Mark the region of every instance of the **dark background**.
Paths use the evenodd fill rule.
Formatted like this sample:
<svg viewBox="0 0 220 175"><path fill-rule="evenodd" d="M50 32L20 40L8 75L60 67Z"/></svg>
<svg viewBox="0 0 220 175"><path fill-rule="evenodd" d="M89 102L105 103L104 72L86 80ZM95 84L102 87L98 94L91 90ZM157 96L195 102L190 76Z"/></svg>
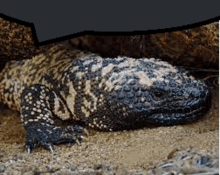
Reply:
<svg viewBox="0 0 220 175"><path fill-rule="evenodd" d="M133 32L132 34L140 34L157 33L160 29L164 31L177 30L195 27L196 25L200 26L214 21L218 21L220 14L219 8L220 4L220 0L206 1L202 0L166 1L100 1L102 0L94 1L21 1L9 0L1 3L0 8L0 13L12 17L11 20L15 20L18 19L24 22L25 25L34 25L38 42L47 41L62 37L76 37L85 34L92 34L92 31L101 32L99 31L106 32L114 31L114 34L121 34L116 32L122 32L126 31ZM106 34L113 34L111 33L103 33ZM177 29L176 27L181 27Z"/></svg>

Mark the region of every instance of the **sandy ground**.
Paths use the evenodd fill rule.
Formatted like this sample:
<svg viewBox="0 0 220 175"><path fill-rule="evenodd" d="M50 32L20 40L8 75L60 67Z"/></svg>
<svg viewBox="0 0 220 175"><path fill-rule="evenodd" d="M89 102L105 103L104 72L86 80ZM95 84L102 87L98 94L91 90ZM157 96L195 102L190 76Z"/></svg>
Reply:
<svg viewBox="0 0 220 175"><path fill-rule="evenodd" d="M29 156L24 149L25 131L19 120L19 114L2 109L1 112L0 123L0 162L8 163L8 169L12 170L16 170L26 169L26 171L36 169L42 172L48 172L48 168L53 169L69 167L81 169L92 168L96 167L101 164L110 165L115 168L121 169L132 170L136 169L147 170L160 164L170 158L175 151L187 148L195 150L200 150L209 151L214 149L218 150L219 146L219 94L218 89L212 90L212 105L210 111L200 120L194 123L185 125L168 127L148 128L133 131L111 132L101 132L91 131L87 141L85 141L80 145L62 145L56 146L56 150L53 154L47 150L40 148L35 149ZM1 164L0 166L0 173L1 171Z"/></svg>

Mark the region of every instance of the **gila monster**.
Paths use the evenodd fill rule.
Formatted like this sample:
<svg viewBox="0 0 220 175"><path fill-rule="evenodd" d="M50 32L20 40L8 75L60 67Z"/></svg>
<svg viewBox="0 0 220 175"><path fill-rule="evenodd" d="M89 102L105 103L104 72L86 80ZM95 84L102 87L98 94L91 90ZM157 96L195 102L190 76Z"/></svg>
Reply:
<svg viewBox="0 0 220 175"><path fill-rule="evenodd" d="M112 131L134 129L151 125L173 125L185 123L199 118L207 108L210 95L209 89L203 80L196 80L183 69L173 66L166 62L152 58L148 59L144 58L137 59L125 57L109 58L103 58L94 54L85 54L79 51L62 49L57 46L53 46L48 52L36 56L28 60L11 61L6 64L0 75L0 99L1 103L6 104L12 109L20 111L20 118L26 130L26 137L25 148L29 152L38 146L42 146L51 150L55 144L66 143L75 143L82 139L85 133L84 128L87 127L104 131Z"/></svg>

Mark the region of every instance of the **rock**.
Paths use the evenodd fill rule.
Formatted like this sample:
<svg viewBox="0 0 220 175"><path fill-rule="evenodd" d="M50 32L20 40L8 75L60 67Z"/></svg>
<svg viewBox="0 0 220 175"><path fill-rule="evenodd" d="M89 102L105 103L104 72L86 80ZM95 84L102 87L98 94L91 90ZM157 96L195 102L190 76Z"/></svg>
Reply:
<svg viewBox="0 0 220 175"><path fill-rule="evenodd" d="M31 30L31 28L12 22L6 20L2 18L0 18L0 61L6 61L16 59L26 59L31 58L31 57L41 53L51 45L47 46L37 47L35 46Z"/></svg>
<svg viewBox="0 0 220 175"><path fill-rule="evenodd" d="M173 32L144 35L124 36L96 36L88 35L77 38L71 39L69 41L69 45L79 48L90 51L100 54L104 57L117 57L118 55L123 56L135 57L139 58L144 57L157 57L175 64L190 66L197 67L207 68L211 68L213 67L218 69L219 51L219 26L218 22L217 22L192 29Z"/></svg>

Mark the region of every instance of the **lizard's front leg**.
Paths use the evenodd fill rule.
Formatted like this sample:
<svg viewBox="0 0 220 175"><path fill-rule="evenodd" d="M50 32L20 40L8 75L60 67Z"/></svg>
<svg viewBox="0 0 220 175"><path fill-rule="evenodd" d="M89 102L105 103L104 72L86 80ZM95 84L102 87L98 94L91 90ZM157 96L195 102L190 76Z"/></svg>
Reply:
<svg viewBox="0 0 220 175"><path fill-rule="evenodd" d="M24 89L21 95L21 119L24 124L26 131L26 151L29 152L34 148L38 146L42 146L48 149L52 150L53 145L63 143L72 143L77 142L82 139L83 127L76 125L71 125L67 122L71 119L71 114L62 100L55 92L43 85L36 84ZM68 124L66 126L57 124L63 122ZM67 121L64 121L61 119L65 119L66 117Z"/></svg>

